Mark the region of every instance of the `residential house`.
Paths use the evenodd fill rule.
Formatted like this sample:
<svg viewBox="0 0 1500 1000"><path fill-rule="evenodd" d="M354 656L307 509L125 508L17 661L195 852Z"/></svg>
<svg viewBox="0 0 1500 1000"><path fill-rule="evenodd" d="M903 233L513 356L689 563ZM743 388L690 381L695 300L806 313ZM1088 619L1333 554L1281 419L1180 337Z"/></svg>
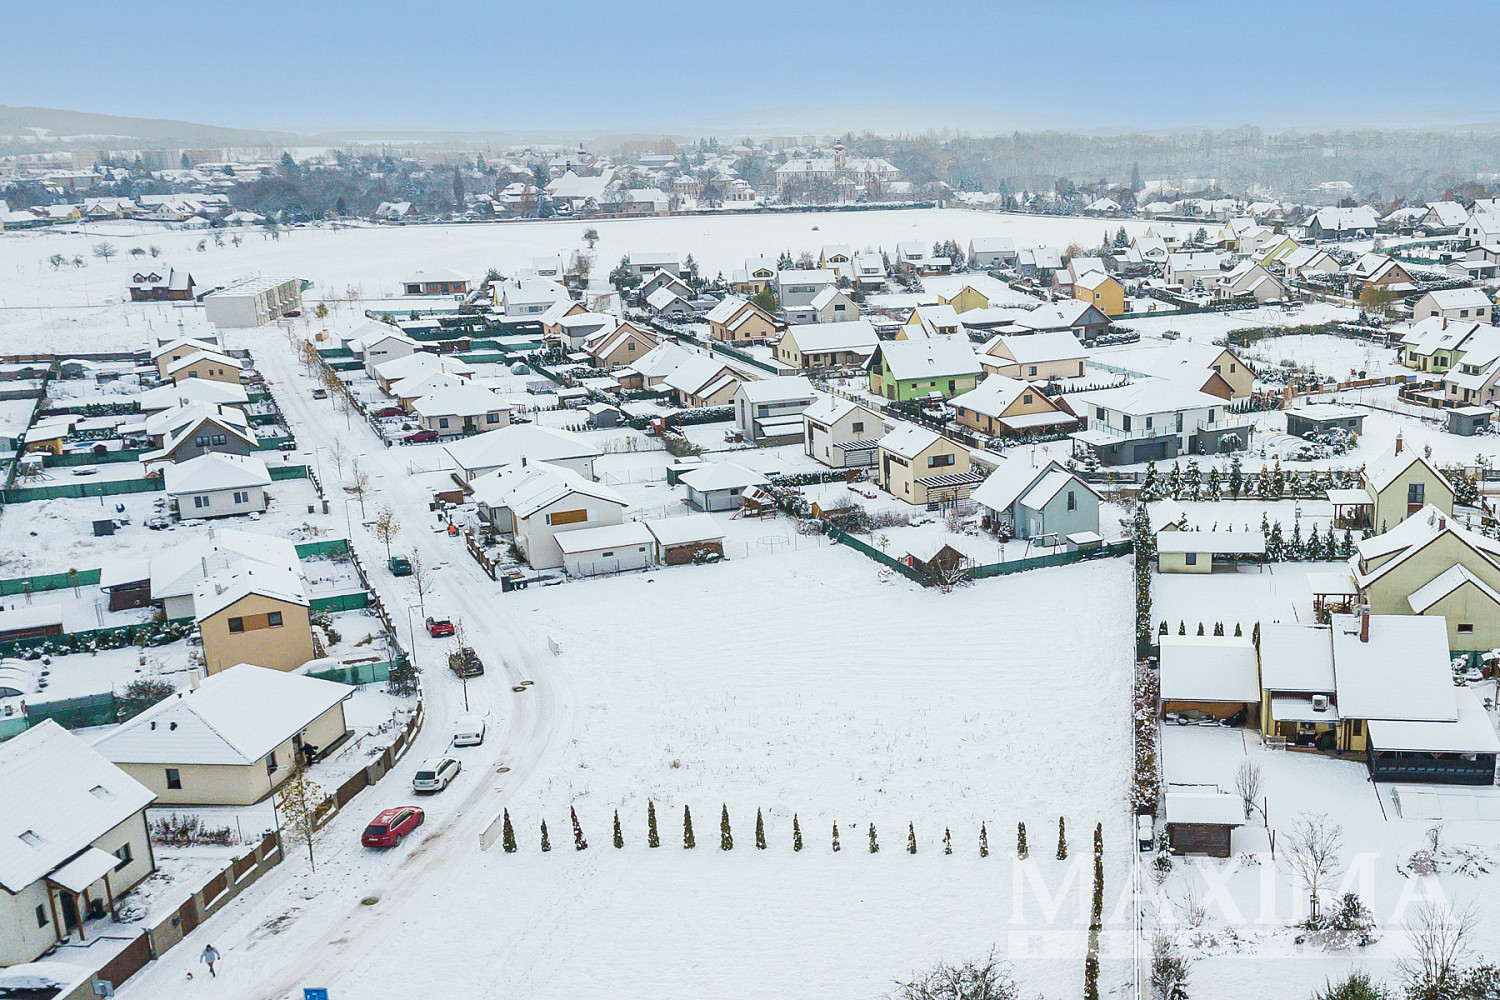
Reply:
<svg viewBox="0 0 1500 1000"><path fill-rule="evenodd" d="M660 383L660 387L671 391L680 406L698 408L730 405L741 382L754 380L757 376L744 369L721 361L715 356L691 354Z"/></svg>
<svg viewBox="0 0 1500 1000"><path fill-rule="evenodd" d="M1367 464L1361 473L1361 486L1370 499L1371 514L1366 524L1382 533L1430 505L1436 507L1443 515L1452 516L1455 490L1449 480L1424 457L1414 451L1403 451L1399 436L1395 453Z"/></svg>
<svg viewBox="0 0 1500 1000"><path fill-rule="evenodd" d="M7 845L0 857L0 968L32 962L76 935L82 945L97 933L82 926L91 917L103 917L100 908L114 913L116 901L157 870L144 811L155 799L150 790L121 771L79 738L48 719L0 745L0 840Z"/></svg>
<svg viewBox="0 0 1500 1000"><path fill-rule="evenodd" d="M854 320L843 323L825 323L791 325L776 343L775 356L781 363L795 369L807 370L864 366L880 342L874 326L867 320Z"/></svg>
<svg viewBox="0 0 1500 1000"><path fill-rule="evenodd" d="M189 337L179 337L170 340L151 351L150 356L152 364L156 367L158 376L163 379L169 378L169 368L177 362L206 351L213 351L213 347L200 340Z"/></svg>
<svg viewBox="0 0 1500 1000"><path fill-rule="evenodd" d="M1084 377L1086 354L1084 347L1071 332L1061 331L1052 333L1025 335L998 335L986 343L979 354L979 360L986 373L1033 382Z"/></svg>
<svg viewBox="0 0 1500 1000"><path fill-rule="evenodd" d="M868 363L870 391L887 399L907 400L935 395L951 398L974 389L982 369L967 339L934 338L879 343Z"/></svg>
<svg viewBox="0 0 1500 1000"><path fill-rule="evenodd" d="M472 435L505 427L510 424L510 405L500 396L486 388L470 385L443 389L416 399L411 403L411 411L423 429L434 431L441 437Z"/></svg>
<svg viewBox="0 0 1500 1000"><path fill-rule="evenodd" d="M201 350L169 363L165 369L165 375L175 383L180 383L186 380L200 378L236 384L240 383L243 364L239 360L212 350Z"/></svg>
<svg viewBox="0 0 1500 1000"><path fill-rule="evenodd" d="M382 390L390 394L395 384L411 377L445 374L464 380L471 379L475 371L472 365L456 357L440 355L424 351L392 359L375 366L373 371L374 377Z"/></svg>
<svg viewBox="0 0 1500 1000"><path fill-rule="evenodd" d="M1248 447L1254 429L1246 418L1228 413L1224 399L1167 379L1145 378L1120 387L1082 392L1065 399L1071 411L1088 420L1087 429L1072 433L1076 452L1083 448L1090 449L1104 465L1134 464L1171 459L1180 454L1216 454Z"/></svg>
<svg viewBox="0 0 1500 1000"><path fill-rule="evenodd" d="M1484 209L1476 205L1458 231L1458 236L1464 240L1472 247L1482 247L1500 244L1500 211L1493 208Z"/></svg>
<svg viewBox="0 0 1500 1000"><path fill-rule="evenodd" d="M835 284L837 277L836 271L822 269L796 269L788 268L777 272L775 280L776 295L779 306L787 315L790 322L813 322L812 302L822 289Z"/></svg>
<svg viewBox="0 0 1500 1000"><path fill-rule="evenodd" d="M1453 321L1475 320L1484 323L1493 322L1494 303L1481 288L1456 288L1426 292L1418 298L1413 308L1412 319L1418 321L1431 317L1437 317Z"/></svg>
<svg viewBox="0 0 1500 1000"><path fill-rule="evenodd" d="M962 337L966 332L965 327L956 310L950 305L926 305L913 308L894 339L899 341L933 338L949 338Z"/></svg>
<svg viewBox="0 0 1500 1000"><path fill-rule="evenodd" d="M803 412L805 454L832 468L868 467L875 464L879 441L885 434L883 419L877 412L863 405L844 398L830 395L821 397Z"/></svg>
<svg viewBox="0 0 1500 1000"><path fill-rule="evenodd" d="M860 253L853 259L854 286L865 291L880 291L886 285L887 271L883 255L878 253Z"/></svg>
<svg viewBox="0 0 1500 1000"><path fill-rule="evenodd" d="M817 323L831 323L858 320L860 312L859 307L845 291L833 285L824 287L813 299L810 306Z"/></svg>
<svg viewBox="0 0 1500 1000"><path fill-rule="evenodd" d="M259 442L250 427L243 411L235 407L198 403L191 403L178 408L151 415L145 422L145 432L155 446L155 450L140 455L148 474L160 463L185 461L209 453L218 453L244 456L258 450Z"/></svg>
<svg viewBox="0 0 1500 1000"><path fill-rule="evenodd" d="M1436 505L1401 520L1388 531L1357 542L1355 555L1349 561L1349 569L1360 602L1377 615L1425 615L1446 621L1448 650L1488 650L1500 645L1500 543L1462 526Z"/></svg>
<svg viewBox="0 0 1500 1000"><path fill-rule="evenodd" d="M1304 281L1319 275L1334 275L1342 273L1342 268L1337 259L1325 251L1312 247L1299 247L1281 258L1283 274L1289 278L1294 277Z"/></svg>
<svg viewBox="0 0 1500 1000"><path fill-rule="evenodd" d="M1461 204L1451 201L1428 202L1425 212L1418 221L1418 225L1431 234L1448 233L1457 232L1467 220L1469 213Z"/></svg>
<svg viewBox="0 0 1500 1000"><path fill-rule="evenodd" d="M689 505L703 512L728 511L740 509L745 491L763 485L769 481L763 474L731 462L712 462L684 474L678 480L687 487Z"/></svg>
<svg viewBox="0 0 1500 1000"><path fill-rule="evenodd" d="M568 298L554 299L536 318L542 328L542 335L545 340L562 341L569 350L574 346L566 341L561 323L566 318L587 313L587 309L582 303Z"/></svg>
<svg viewBox="0 0 1500 1000"><path fill-rule="evenodd" d="M296 277L277 277L248 278L207 294L203 299L206 319L215 326L223 328L248 328L268 325L286 316L300 313L302 306L302 280Z"/></svg>
<svg viewBox="0 0 1500 1000"><path fill-rule="evenodd" d="M675 290L664 287L656 290L645 298L646 305L652 316L658 319L684 322L694 317L695 311L690 300L683 298Z"/></svg>
<svg viewBox="0 0 1500 1000"><path fill-rule="evenodd" d="M424 397L449 390L469 386L469 382L459 376L442 372L426 372L413 375L390 384L389 393L401 410L410 413L416 401Z"/></svg>
<svg viewBox="0 0 1500 1000"><path fill-rule="evenodd" d="M1366 205L1347 208L1322 208L1305 224L1304 231L1308 239L1317 241L1366 239L1373 238L1378 227L1378 220L1373 209Z"/></svg>
<svg viewBox="0 0 1500 1000"><path fill-rule="evenodd" d="M938 293L938 305L951 306L957 314L962 315L972 311L987 309L992 305L989 297L971 285L965 284L959 291L945 297L942 293Z"/></svg>
<svg viewBox="0 0 1500 1000"><path fill-rule="evenodd" d="M657 564L655 536L647 525L640 521L627 521L622 523L558 532L554 537L562 553L564 573L571 578L583 578L649 569Z"/></svg>
<svg viewBox="0 0 1500 1000"><path fill-rule="evenodd" d="M1069 331L1086 345L1091 345L1109 330L1110 318L1090 304L1077 299L1066 299L1053 304L1043 304L1030 309L996 308L966 311L962 316L965 327L970 330L984 330L995 334L1020 335Z"/></svg>
<svg viewBox="0 0 1500 1000"><path fill-rule="evenodd" d="M1051 535L1056 543L1084 533L1098 534L1100 529L1099 496L1094 489L1056 461L1049 461L1037 469L1024 459L1014 457L1004 460L973 492L972 499L980 509L986 528L1017 538L1039 538Z"/></svg>
<svg viewBox="0 0 1500 1000"><path fill-rule="evenodd" d="M1219 279L1217 294L1223 299L1252 298L1261 302L1279 300L1286 298L1286 290L1283 284L1262 265L1246 258Z"/></svg>
<svg viewBox="0 0 1500 1000"><path fill-rule="evenodd" d="M159 806L243 806L264 800L302 765L310 765L344 743L350 734L343 706L356 690L347 684L241 663L209 676L195 689L178 691L97 740L93 748L153 794Z"/></svg>
<svg viewBox="0 0 1500 1000"><path fill-rule="evenodd" d="M731 274L731 288L737 294L749 297L757 294L775 284L777 273L777 261L772 258L761 257L747 259L743 268L733 270Z"/></svg>
<svg viewBox="0 0 1500 1000"><path fill-rule="evenodd" d="M542 278L518 278L495 283L491 286L496 306L500 307L504 315L509 318L535 318L557 302L571 300L567 290L555 281Z"/></svg>
<svg viewBox="0 0 1500 1000"><path fill-rule="evenodd" d="M1050 280L1053 274L1062 267L1061 252L1057 247L1038 247L1021 249L1017 251L1016 269L1021 276L1028 279L1045 281Z"/></svg>
<svg viewBox="0 0 1500 1000"><path fill-rule="evenodd" d="M663 341L639 359L629 363L626 369L619 374L620 383L627 388L655 388L663 382L680 366L696 355L673 341Z"/></svg>
<svg viewBox="0 0 1500 1000"><path fill-rule="evenodd" d="M183 461L162 466L163 483L168 497L174 502L179 519L186 520L265 512L268 500L266 490L272 481L265 463L257 457L223 453L208 453Z"/></svg>
<svg viewBox="0 0 1500 1000"><path fill-rule="evenodd" d="M1015 265L1017 252L1013 238L1006 237L973 237L968 244L968 259L971 267L986 269Z"/></svg>
<svg viewBox="0 0 1500 1000"><path fill-rule="evenodd" d="M1469 341L1477 335L1489 329L1489 324L1475 320L1459 321L1441 317L1430 316L1414 323L1403 333L1400 343L1402 348L1401 361L1403 365L1420 371L1441 374L1456 366L1465 355Z"/></svg>
<svg viewBox="0 0 1500 1000"><path fill-rule="evenodd" d="M1486 327L1476 332L1464 341L1461 359L1442 376L1446 398L1453 407L1490 406L1496 402L1497 383L1500 379L1500 328Z"/></svg>
<svg viewBox="0 0 1500 1000"><path fill-rule="evenodd" d="M843 244L828 244L821 248L818 260L818 268L835 271L840 277L853 279L853 264L854 252L850 246Z"/></svg>
<svg viewBox="0 0 1500 1000"><path fill-rule="evenodd" d="M513 424L444 445L444 449L464 482L472 484L475 479L511 465L545 463L550 467L564 468L591 480L594 474L594 462L603 452L583 437L572 432L530 424Z"/></svg>
<svg viewBox="0 0 1500 1000"><path fill-rule="evenodd" d="M746 299L735 295L727 295L704 316L709 325L709 335L714 341L760 343L774 339L783 327L772 315Z"/></svg>
<svg viewBox="0 0 1500 1000"><path fill-rule="evenodd" d="M1077 417L1060 404L1052 400L1036 385L1025 380L990 374L976 389L956 397L952 404L957 422L978 433L992 437L1015 436L1071 430L1079 424Z"/></svg>
<svg viewBox="0 0 1500 1000"><path fill-rule="evenodd" d="M631 272L645 278L660 270L681 278L687 276L681 257L677 252L661 251L634 251L629 254L629 268Z"/></svg>
<svg viewBox="0 0 1500 1000"><path fill-rule="evenodd" d="M133 273L128 286L131 301L191 301L195 296L195 283L190 273L167 266L162 265L145 268Z"/></svg>
<svg viewBox="0 0 1500 1000"><path fill-rule="evenodd" d="M1196 289L1211 290L1217 287L1228 259L1223 253L1206 252L1183 252L1169 254L1164 269L1163 278L1168 286L1180 286L1186 293Z"/></svg>
<svg viewBox="0 0 1500 1000"><path fill-rule="evenodd" d="M671 271L658 269L643 281L636 293L643 299L647 299L656 292L664 288L670 290L679 298L690 301L695 296L692 287L678 275L675 269Z"/></svg>
<svg viewBox="0 0 1500 1000"><path fill-rule="evenodd" d="M778 376L764 379L741 382L733 395L735 427L747 443L762 445L786 444L801 439L803 432L802 413L815 403L817 395L810 382L803 376Z"/></svg>
<svg viewBox="0 0 1500 1000"><path fill-rule="evenodd" d="M422 351L422 345L396 328L380 323L371 322L362 326L344 343L362 362L365 373L373 379L377 367L389 361L412 356Z"/></svg>
<svg viewBox="0 0 1500 1000"><path fill-rule="evenodd" d="M401 282L404 294L409 296L444 295L463 295L469 292L469 278L451 269L437 268L430 270L418 270L407 275Z"/></svg>
<svg viewBox="0 0 1500 1000"><path fill-rule="evenodd" d="M1290 255L1302 247L1290 236L1281 235L1264 241L1251 253L1250 258L1253 262L1266 267L1285 262Z"/></svg>
<svg viewBox="0 0 1500 1000"><path fill-rule="evenodd" d="M309 616L309 599L301 570L247 561L210 575L196 584L193 594L194 616L203 645L205 670L209 675L243 662L279 670L293 670L317 656Z"/></svg>
<svg viewBox="0 0 1500 1000"><path fill-rule="evenodd" d="M564 567L564 553L556 537L566 531L622 524L628 502L608 487L590 480L573 468L535 460L522 460L469 480L480 517L505 534L511 536L530 566L537 570Z"/></svg>
<svg viewBox="0 0 1500 1000"><path fill-rule="evenodd" d="M1072 298L1092 304L1107 316L1112 317L1122 315L1127 311L1123 286L1113 277L1102 271L1090 270L1078 275L1072 285Z"/></svg>
<svg viewBox="0 0 1500 1000"><path fill-rule="evenodd" d="M880 439L877 457L877 483L883 490L910 504L919 505L950 503L968 498L972 491L984 478L983 473L972 471L970 454L967 449L932 430L903 422Z"/></svg>
<svg viewBox="0 0 1500 1000"><path fill-rule="evenodd" d="M631 364L645 357L658 346L658 339L654 331L642 329L628 322L621 322L613 330L596 334L584 342L584 349L589 355L595 368L612 369Z"/></svg>
<svg viewBox="0 0 1500 1000"><path fill-rule="evenodd" d="M1254 374L1250 367L1230 349L1211 344L1178 342L1160 349L1127 349L1109 357L1111 363L1140 375L1171 380L1198 391L1227 400L1247 399L1253 392Z"/></svg>
<svg viewBox="0 0 1500 1000"><path fill-rule="evenodd" d="M1347 271L1352 287L1361 288L1368 286L1380 287L1395 293L1407 293L1415 288L1412 277L1400 263L1385 255L1376 253L1365 253Z"/></svg>
<svg viewBox="0 0 1500 1000"><path fill-rule="evenodd" d="M570 351L586 350L586 346L591 339L616 329L619 321L615 315L601 312L583 311L564 316L554 324L555 333L553 339Z"/></svg>

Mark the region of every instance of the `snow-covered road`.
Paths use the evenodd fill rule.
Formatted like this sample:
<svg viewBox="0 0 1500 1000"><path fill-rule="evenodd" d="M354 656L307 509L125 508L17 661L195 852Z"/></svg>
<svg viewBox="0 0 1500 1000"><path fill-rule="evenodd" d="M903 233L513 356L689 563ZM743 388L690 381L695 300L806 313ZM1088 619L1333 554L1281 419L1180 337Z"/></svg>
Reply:
<svg viewBox="0 0 1500 1000"><path fill-rule="evenodd" d="M300 996L302 987L337 980L399 929L412 896L422 893L432 874L458 856L479 851L479 837L511 795L539 770L569 703L569 693L547 673L545 637L522 636L496 612L488 596L499 590L457 541L435 530L427 494L407 477L405 449L386 449L363 422L347 423L328 402L311 399L313 383L284 339L259 330L250 346L303 448L330 448L337 439L370 477L374 496L365 511L389 504L402 528L393 548L416 553L435 571L425 604L442 616L463 620L470 640L486 664L486 675L468 683L469 711L489 717L490 734L483 746L456 752L465 770L446 792L417 801L408 785L420 760L447 751L453 719L465 713L463 687L443 666L446 644L431 640L418 627L416 657L423 670L424 725L410 753L380 784L360 795L316 837L314 871L304 851L288 840L288 861L200 927L191 939L130 980L120 992L123 997L156 998L200 968L197 959L202 943L212 942L224 956L218 977L194 985L204 996L256 1000ZM368 819L382 808L416 801L427 811L427 823L400 847L384 853L362 849L357 838ZM376 568L371 580L394 617L420 617L414 585ZM351 542L369 567L384 567L384 548L364 525L355 524ZM328 462L321 463L330 495L342 486L338 471ZM523 679L534 682L522 692L512 691ZM352 475L352 462L344 460L343 475Z"/></svg>

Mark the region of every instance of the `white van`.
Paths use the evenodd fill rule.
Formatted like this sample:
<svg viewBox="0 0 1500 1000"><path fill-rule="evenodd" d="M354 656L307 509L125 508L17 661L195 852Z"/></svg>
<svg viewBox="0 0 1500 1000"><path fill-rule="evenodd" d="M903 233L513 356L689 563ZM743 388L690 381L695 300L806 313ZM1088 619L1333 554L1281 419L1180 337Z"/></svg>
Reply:
<svg viewBox="0 0 1500 1000"><path fill-rule="evenodd" d="M483 743L486 732L486 724L482 718L475 716L462 716L455 721L453 730L452 745L456 747L463 747L479 745Z"/></svg>

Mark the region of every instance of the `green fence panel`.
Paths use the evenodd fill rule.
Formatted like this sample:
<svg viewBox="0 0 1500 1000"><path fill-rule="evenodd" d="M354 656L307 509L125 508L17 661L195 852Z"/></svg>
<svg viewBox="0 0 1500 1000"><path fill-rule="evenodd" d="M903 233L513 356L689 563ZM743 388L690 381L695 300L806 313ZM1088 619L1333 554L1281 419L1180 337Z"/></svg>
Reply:
<svg viewBox="0 0 1500 1000"><path fill-rule="evenodd" d="M854 549L921 585L927 585L932 582L918 570L837 529L830 531L830 537L836 542Z"/></svg>
<svg viewBox="0 0 1500 1000"><path fill-rule="evenodd" d="M327 364L329 368L337 371L349 371L358 370L363 368L363 362L358 359L349 359L329 362Z"/></svg>
<svg viewBox="0 0 1500 1000"><path fill-rule="evenodd" d="M274 437L263 437L258 439L256 450L266 451L267 450L278 450L284 445L288 445L295 446L295 438L291 436L278 436Z"/></svg>
<svg viewBox="0 0 1500 1000"><path fill-rule="evenodd" d="M366 684L388 681L390 670L392 665L390 661L379 661L379 662L355 664L317 672L309 672L307 676L356 686Z"/></svg>
<svg viewBox="0 0 1500 1000"><path fill-rule="evenodd" d="M306 465L280 465L280 466L267 466L270 477L273 481L279 480L308 478L308 469Z"/></svg>
<svg viewBox="0 0 1500 1000"><path fill-rule="evenodd" d="M21 714L16 714L0 718L0 742L14 737L27 729L29 724L25 716Z"/></svg>
<svg viewBox="0 0 1500 1000"><path fill-rule="evenodd" d="M112 691L104 693L48 702L26 704L27 723L31 727L51 718L65 729L78 729L115 724L118 720L116 699Z"/></svg>
<svg viewBox="0 0 1500 1000"><path fill-rule="evenodd" d="M300 560L315 556L344 554L348 549L348 540L343 538L331 539L299 543L295 545L295 551Z"/></svg>
<svg viewBox="0 0 1500 1000"><path fill-rule="evenodd" d="M369 605L369 594L365 590L359 592L312 598L309 602L310 611L338 612L363 609Z"/></svg>
<svg viewBox="0 0 1500 1000"><path fill-rule="evenodd" d="M1130 554L1131 545L1128 539L1105 544L1099 548L1062 552L993 564L970 567L969 576L974 579L982 579L1035 569L1066 565L1098 559L1109 558Z"/></svg>
<svg viewBox="0 0 1500 1000"><path fill-rule="evenodd" d="M509 359L509 355L501 352L478 352L472 351L453 355L457 358L471 364L495 364L506 363Z"/></svg>
<svg viewBox="0 0 1500 1000"><path fill-rule="evenodd" d="M354 357L352 349L341 347L336 348L325 348L316 350L319 357L326 359L335 358L349 358Z"/></svg>
<svg viewBox="0 0 1500 1000"><path fill-rule="evenodd" d="M145 450L115 450L98 453L67 453L60 455L44 453L43 466L47 468L110 464L139 461Z"/></svg>
<svg viewBox="0 0 1500 1000"><path fill-rule="evenodd" d="M99 583L101 576L101 569L78 570L75 574L61 573L0 580L0 596L8 596L47 591L65 589L75 586L93 586Z"/></svg>
<svg viewBox="0 0 1500 1000"><path fill-rule="evenodd" d="M33 487L13 487L0 493L0 502L11 504L61 498L76 498L120 495L164 490L164 485L160 476L145 479L113 480L73 483Z"/></svg>

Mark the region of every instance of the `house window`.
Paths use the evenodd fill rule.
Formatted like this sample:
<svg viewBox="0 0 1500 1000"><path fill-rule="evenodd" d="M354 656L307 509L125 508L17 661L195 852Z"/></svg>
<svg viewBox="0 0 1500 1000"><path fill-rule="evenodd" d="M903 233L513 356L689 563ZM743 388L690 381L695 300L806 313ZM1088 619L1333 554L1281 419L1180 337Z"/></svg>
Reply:
<svg viewBox="0 0 1500 1000"><path fill-rule="evenodd" d="M165 773L166 785L169 790L181 790L182 786L180 770L176 768L166 768Z"/></svg>
<svg viewBox="0 0 1500 1000"><path fill-rule="evenodd" d="M1362 737L1364 733L1364 720L1357 719L1352 721L1352 735L1356 737Z"/></svg>
<svg viewBox="0 0 1500 1000"><path fill-rule="evenodd" d="M493 424L499 422L499 412L491 412L486 415L486 422Z"/></svg>
<svg viewBox="0 0 1500 1000"><path fill-rule="evenodd" d="M274 775L279 768L274 750L266 757L267 774Z"/></svg>
<svg viewBox="0 0 1500 1000"><path fill-rule="evenodd" d="M115 851L114 854L119 860L118 864L114 867L114 871L119 871L130 864L133 860L133 855L131 845L128 841Z"/></svg>
<svg viewBox="0 0 1500 1000"><path fill-rule="evenodd" d="M1197 563L1197 553L1185 553L1185 564L1189 566L1195 566Z"/></svg>
<svg viewBox="0 0 1500 1000"><path fill-rule="evenodd" d="M1034 401L1034 396L1028 393L1023 395L1023 403L1030 406Z"/></svg>
<svg viewBox="0 0 1500 1000"><path fill-rule="evenodd" d="M1457 626L1457 632L1463 634L1472 634L1474 630L1474 626L1473 623L1459 623Z"/></svg>
<svg viewBox="0 0 1500 1000"><path fill-rule="evenodd" d="M1408 485L1408 505L1420 505L1424 503L1425 495L1425 484L1419 482Z"/></svg>
<svg viewBox="0 0 1500 1000"><path fill-rule="evenodd" d="M1096 407L1095 419L1103 423L1106 419L1106 413L1104 407Z"/></svg>
<svg viewBox="0 0 1500 1000"><path fill-rule="evenodd" d="M45 905L38 904L35 909L35 914L38 927L46 927L48 923Z"/></svg>
<svg viewBox="0 0 1500 1000"><path fill-rule="evenodd" d="M250 499L250 495L248 491L235 491L233 495L233 502L238 505L248 504Z"/></svg>
<svg viewBox="0 0 1500 1000"><path fill-rule="evenodd" d="M949 393L954 393L956 390L956 380L948 380L947 387Z"/></svg>
<svg viewBox="0 0 1500 1000"><path fill-rule="evenodd" d="M1145 419L1145 428L1149 430L1149 429L1153 429L1154 420L1154 416L1147 416Z"/></svg>
<svg viewBox="0 0 1500 1000"><path fill-rule="evenodd" d="M207 447L210 443L210 437L207 435L199 435L194 438L195 447Z"/></svg>
<svg viewBox="0 0 1500 1000"><path fill-rule="evenodd" d="M1132 420L1130 415L1122 415L1122 430L1128 432L1132 430Z"/></svg>
<svg viewBox="0 0 1500 1000"><path fill-rule="evenodd" d="M440 427L445 429L449 427L449 421L447 417L440 417L438 422Z"/></svg>
<svg viewBox="0 0 1500 1000"><path fill-rule="evenodd" d="M1236 364L1231 363L1229 367L1230 373L1236 373Z"/></svg>
<svg viewBox="0 0 1500 1000"><path fill-rule="evenodd" d="M194 498L194 507L197 509L206 508L211 506L211 502L210 497L203 495L196 495Z"/></svg>
<svg viewBox="0 0 1500 1000"><path fill-rule="evenodd" d="M227 436L223 434L216 434L212 436L212 445L224 445L227 441Z"/></svg>
<svg viewBox="0 0 1500 1000"><path fill-rule="evenodd" d="M1028 367L1028 374L1035 377L1038 373L1038 367L1034 365Z"/></svg>
<svg viewBox="0 0 1500 1000"><path fill-rule="evenodd" d="M1469 314L1469 309L1460 309L1460 318L1467 318Z"/></svg>
<svg viewBox="0 0 1500 1000"><path fill-rule="evenodd" d="M1073 511L1077 509L1076 491L1070 490L1067 493L1067 504L1066 509L1069 511Z"/></svg>
<svg viewBox="0 0 1500 1000"><path fill-rule="evenodd" d="M851 427L852 433L858 434L864 432L864 426L863 422L852 422Z"/></svg>
<svg viewBox="0 0 1500 1000"><path fill-rule="evenodd" d="M927 464L929 468L944 467L953 465L956 457L952 454L943 454L928 457Z"/></svg>

